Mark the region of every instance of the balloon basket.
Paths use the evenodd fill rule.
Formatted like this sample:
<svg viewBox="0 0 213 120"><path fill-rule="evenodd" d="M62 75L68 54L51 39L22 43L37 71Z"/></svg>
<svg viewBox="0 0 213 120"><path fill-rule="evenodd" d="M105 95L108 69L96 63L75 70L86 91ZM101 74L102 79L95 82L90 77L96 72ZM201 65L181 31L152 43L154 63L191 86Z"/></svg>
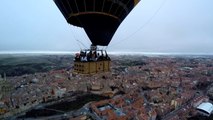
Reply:
<svg viewBox="0 0 213 120"><path fill-rule="evenodd" d="M74 64L74 73L81 74L93 74L105 72L109 72L110 70L111 60L106 51L104 50L91 49L87 49L85 50L81 50L79 54L78 52L75 57Z"/></svg>

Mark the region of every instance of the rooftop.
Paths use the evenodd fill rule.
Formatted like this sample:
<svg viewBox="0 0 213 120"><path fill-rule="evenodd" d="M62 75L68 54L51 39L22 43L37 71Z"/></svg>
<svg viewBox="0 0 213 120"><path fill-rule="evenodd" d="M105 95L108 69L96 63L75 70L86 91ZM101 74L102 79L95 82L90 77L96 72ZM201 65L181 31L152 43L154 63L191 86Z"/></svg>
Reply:
<svg viewBox="0 0 213 120"><path fill-rule="evenodd" d="M201 103L197 108L197 109L205 112L209 114L211 114L213 110L213 104L209 102L203 102L205 103Z"/></svg>

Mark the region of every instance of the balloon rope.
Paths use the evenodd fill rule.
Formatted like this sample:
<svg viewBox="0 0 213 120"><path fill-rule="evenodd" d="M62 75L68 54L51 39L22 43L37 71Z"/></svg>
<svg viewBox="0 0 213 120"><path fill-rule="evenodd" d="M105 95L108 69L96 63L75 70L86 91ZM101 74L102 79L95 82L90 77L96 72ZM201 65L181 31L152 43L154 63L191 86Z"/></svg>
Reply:
<svg viewBox="0 0 213 120"><path fill-rule="evenodd" d="M152 21L154 17L158 14L161 8L163 7L167 0L164 0L161 4L160 6L156 11L147 21L148 22L146 22L141 26L134 32L125 38L121 40L116 43L115 43L112 45L108 47L111 48L117 45L122 42L126 41L127 40L140 31Z"/></svg>
<svg viewBox="0 0 213 120"><path fill-rule="evenodd" d="M71 32L73 36L76 41L78 46L79 46L80 50L82 49L79 43L79 41L76 36L74 31L73 31L71 27L71 31L73 32Z"/></svg>
<svg viewBox="0 0 213 120"><path fill-rule="evenodd" d="M76 41L77 41L82 44L85 48L87 48L81 41L76 39Z"/></svg>

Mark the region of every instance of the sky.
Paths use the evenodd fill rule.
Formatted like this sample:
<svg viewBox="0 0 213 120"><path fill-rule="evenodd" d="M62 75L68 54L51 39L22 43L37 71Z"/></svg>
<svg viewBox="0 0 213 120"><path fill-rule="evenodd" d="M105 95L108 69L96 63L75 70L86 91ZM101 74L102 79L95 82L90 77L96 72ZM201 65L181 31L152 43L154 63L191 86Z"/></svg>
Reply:
<svg viewBox="0 0 213 120"><path fill-rule="evenodd" d="M118 28L108 47L104 47L107 51L116 52L128 52L173 53L190 53L213 54L213 0L141 0L139 4L135 7ZM91 42L82 28L76 27L68 24L53 1L54 0L1 0L0 9L0 52L11 51L78 51L84 48L89 48Z"/></svg>

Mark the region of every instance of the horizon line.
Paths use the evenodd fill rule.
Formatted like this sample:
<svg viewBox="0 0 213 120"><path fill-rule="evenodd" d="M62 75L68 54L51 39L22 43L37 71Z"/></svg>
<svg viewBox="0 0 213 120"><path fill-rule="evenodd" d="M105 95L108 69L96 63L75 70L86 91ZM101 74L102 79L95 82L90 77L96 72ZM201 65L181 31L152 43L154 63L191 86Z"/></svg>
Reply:
<svg viewBox="0 0 213 120"><path fill-rule="evenodd" d="M213 53L194 53L190 52L192 53L188 52L189 53L183 52L145 52L129 51L112 51L108 52L108 54L117 55L213 55ZM80 52L78 51L0 51L0 55L7 54L54 54L52 55L57 54L74 54Z"/></svg>

